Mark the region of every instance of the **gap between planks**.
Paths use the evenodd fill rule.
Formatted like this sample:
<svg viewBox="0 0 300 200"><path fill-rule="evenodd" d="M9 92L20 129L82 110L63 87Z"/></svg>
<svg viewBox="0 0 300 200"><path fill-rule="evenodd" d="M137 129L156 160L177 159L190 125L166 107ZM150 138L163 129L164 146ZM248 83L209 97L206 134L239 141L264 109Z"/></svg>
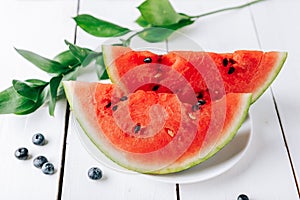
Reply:
<svg viewBox="0 0 300 200"><path fill-rule="evenodd" d="M272 88L271 87L271 92L274 105L278 119L280 127L282 134L283 139L287 152L289 161L292 171L293 175L297 190L299 199L300 199L300 191L299 184L297 180L297 177L293 162L291 156L290 151L288 146L286 137L285 135L283 126L279 111L277 104Z"/></svg>
<svg viewBox="0 0 300 200"><path fill-rule="evenodd" d="M176 200L180 200L180 185L181 184L177 183L176 182L175 187ZM166 52L169 52L169 46L168 39L165 40L165 46L166 44L165 49L166 47Z"/></svg>
<svg viewBox="0 0 300 200"><path fill-rule="evenodd" d="M176 185L176 200L180 200L180 186L177 182Z"/></svg>
<svg viewBox="0 0 300 200"><path fill-rule="evenodd" d="M276 113L278 120L282 137L284 142L286 151L287 151L287 155L289 160L290 168L291 166L292 173L296 187L299 199L300 199L300 187L298 181L297 175L295 170L292 158L290 152L285 134L285 133L281 118L277 103L272 87L270 85L270 88L272 99ZM255 33L260 50L262 47L258 32L254 16L250 5L249 10L251 19Z"/></svg>
<svg viewBox="0 0 300 200"><path fill-rule="evenodd" d="M61 200L62 198L63 186L64 174L66 155L67 138L69 126L70 112L70 107L68 103L68 101L66 105L65 116L65 122L63 140L63 145L61 155L61 159L59 179L58 185L57 200ZM76 44L77 36L77 25L75 25L74 36L74 44ZM77 0L76 16L77 15L79 14L80 6L80 0Z"/></svg>

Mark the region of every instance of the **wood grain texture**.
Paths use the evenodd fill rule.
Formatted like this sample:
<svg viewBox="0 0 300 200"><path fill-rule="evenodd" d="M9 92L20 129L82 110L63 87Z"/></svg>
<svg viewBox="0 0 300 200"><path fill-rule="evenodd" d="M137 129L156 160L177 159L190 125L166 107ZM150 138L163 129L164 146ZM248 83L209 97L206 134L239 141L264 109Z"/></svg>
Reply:
<svg viewBox="0 0 300 200"><path fill-rule="evenodd" d="M55 113L55 118L49 116L47 107L42 108L33 114L26 116L5 115L1 116L0 135L0 150L1 154L0 175L0 199L52 199L56 199L60 168L61 152L66 102L58 102ZM10 86L12 79L24 80L30 78L39 78L48 81L50 77L45 73L38 69L19 55L14 49L14 47L30 50L50 58L66 48L62 39L72 39L74 34L74 22L70 19L75 11L75 1L25 1L11 0L9 1L1 1L0 11L1 25L1 35L0 39L1 47L1 60L0 89L1 91ZM33 166L33 159L39 155L44 155L54 164L56 172L51 176L44 175L41 171ZM31 156L29 160L23 161L17 160L14 155L14 151L20 147L27 147ZM35 146L31 141L32 136L38 132L43 133L48 143L44 146Z"/></svg>
<svg viewBox="0 0 300 200"><path fill-rule="evenodd" d="M208 51L228 52L240 49L283 50L290 52L286 64L272 86L273 95L270 89L251 107L250 112L253 124L253 137L249 148L243 158L227 172L209 180L192 184L170 184L160 182L138 175L120 173L100 163L89 154L80 140L71 117L68 126L67 142L63 145L64 122L66 103L62 101L58 103L55 114L55 118L51 118L46 107L29 116L18 116L10 115L0 116L0 152L4 161L0 165L0 199L57 199L60 179L62 184L61 199L71 200L92 199L110 199L115 200L124 199L169 200L179 199L183 200L204 199L212 200L227 199L236 199L239 194L244 193L252 199L284 199L295 200L299 198L291 166L285 145L288 146L298 181L300 175L299 142L300 96L299 90L300 72L296 63L300 60L299 42L300 29L298 25L300 2L295 0L269 0L248 8L220 13L197 20L193 25L180 30L192 43L190 47L181 37L174 37L167 42L169 50L177 50L179 43L184 49L201 48ZM3 73L0 73L0 91L11 85L11 79L41 78L47 80L49 76L37 69L16 53L13 47L31 50L49 58L66 49L63 39L74 41L75 22L70 18L76 16L77 0L35 1L6 0L0 3L0 15L2 26L0 39L1 47L1 61ZM140 14L136 8L143 0L80 0L80 13L91 14L98 17L132 29L140 28L133 22ZM223 0L213 1L209 0L193 1L170 0L176 10L192 15L196 15L221 8L238 5L247 1L233 0ZM33 156L44 155L55 165L56 173L52 176L44 175L32 165ZM106 38L96 38L78 29L76 41L78 45L99 50ZM104 176L102 180L92 182L87 175L88 169L94 166L100 167L103 171ZM14 151L21 146L28 147L32 158L21 162L14 157ZM31 136L37 132L43 132L48 141L47 145L40 147L31 144ZM78 80L97 81L96 75L90 77L94 72L88 69ZM65 165L60 166L62 148L66 144ZM64 176L60 178L60 167L64 168ZM165 43L159 43L158 48L166 48ZM277 113L280 118L283 129L282 133ZM274 98L278 107L278 114L274 105ZM138 47L139 43L137 42L132 44ZM286 144L283 139L283 133L286 138Z"/></svg>
<svg viewBox="0 0 300 200"><path fill-rule="evenodd" d="M282 123L283 129L288 147L291 156L291 160L294 165L296 179L297 179L299 185L300 169L300 158L298 155L300 151L300 147L299 143L300 139L300 122L299 124L300 116L300 91L299 87L300 83L300 72L298 64L300 61L299 39L300 31L300 27L298 24L298 20L300 16L299 10L300 6L300 2L298 1L289 0L284 2L275 0L272 1L268 2L267 1L265 6L262 5L251 8L255 22L262 49L276 49L288 52L288 57L285 65L277 79L272 86L274 93L275 100L277 103L279 113Z"/></svg>

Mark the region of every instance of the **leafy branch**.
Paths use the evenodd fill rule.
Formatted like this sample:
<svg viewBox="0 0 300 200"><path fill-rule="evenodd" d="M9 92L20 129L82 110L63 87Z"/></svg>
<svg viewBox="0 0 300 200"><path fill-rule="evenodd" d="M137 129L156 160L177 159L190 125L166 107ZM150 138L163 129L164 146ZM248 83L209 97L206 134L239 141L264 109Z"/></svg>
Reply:
<svg viewBox="0 0 300 200"><path fill-rule="evenodd" d="M49 114L53 117L57 99L64 96L62 85L62 81L67 80L76 80L78 75L78 71L87 67L93 62L99 79L100 80L109 78L105 69L102 52L96 52L89 49L77 46L65 40L66 45L68 46L68 50L60 53L52 59L49 59L30 51L19 49L15 50L27 60L37 67L50 75L50 80L46 81L37 79L29 79L24 81L16 80L11 81L13 85L0 93L0 114L7 114L12 113L21 115L28 114L33 112L46 103L49 105ZM194 16L176 12L168 0L147 0L137 7L141 15L135 21L138 25L142 27L141 31L135 32L127 28L99 19L87 14L77 15L74 19L78 26L91 35L98 37L114 37L123 36L128 33L133 32L127 39L122 39L120 44L115 45L129 46L132 39L137 36L149 42L160 42L165 40L175 31L184 27L192 24L199 18L221 12L243 8L264 0L257 0L238 6L226 8Z"/></svg>
<svg viewBox="0 0 300 200"><path fill-rule="evenodd" d="M137 35L143 39L148 42L160 42L165 40L175 31L192 24L198 19L203 17L221 12L232 10L241 9L250 5L258 3L265 0L256 0L237 6L225 8L221 9L198 15L193 16L183 13L176 12L168 0L147 0L137 7L141 15L134 21L143 28L142 30L134 33L125 40L122 40L124 46L129 46L132 38L133 38ZM74 18L78 26L88 33L94 36L99 37L115 37L122 36L130 32L135 32L129 29L94 17L86 14L82 14L77 16Z"/></svg>
<svg viewBox="0 0 300 200"><path fill-rule="evenodd" d="M86 48L82 48L67 41L65 41L69 48L68 50L61 53L54 57L54 59L49 59L32 52L20 49L16 49L17 52L26 59L37 67L46 72L51 76L49 82L37 79L31 79L23 81L17 80L12 80L12 86L1 92L0 93L0 114L6 114L13 113L22 115L32 113L45 103L48 102L49 108L49 114L53 117L57 98L64 97L63 89L61 83L64 80L76 80L79 69L87 67L96 57L98 59L102 57L102 53L96 52ZM107 79L107 75L101 73L106 70L101 62L96 65L101 72L99 79Z"/></svg>

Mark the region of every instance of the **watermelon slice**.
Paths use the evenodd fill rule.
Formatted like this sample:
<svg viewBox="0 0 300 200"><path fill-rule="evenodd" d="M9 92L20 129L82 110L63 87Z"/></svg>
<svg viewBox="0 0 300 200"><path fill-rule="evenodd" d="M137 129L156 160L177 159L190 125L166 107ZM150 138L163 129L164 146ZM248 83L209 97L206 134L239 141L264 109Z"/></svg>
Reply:
<svg viewBox="0 0 300 200"><path fill-rule="evenodd" d="M166 93L158 93L151 91L138 90L133 93L127 93L114 84L91 83L74 81L68 81L63 83L68 101L75 116L82 128L94 144L108 157L115 162L126 168L143 173L156 174L163 174L177 172L191 167L207 159L218 151L232 139L246 117L251 101L251 94L241 93L228 93L218 100L195 105L181 102L176 94Z"/></svg>
<svg viewBox="0 0 300 200"><path fill-rule="evenodd" d="M226 93L252 93L252 104L265 91L275 78L281 69L287 57L287 52L270 52L239 50L232 53L220 53L204 52L182 51L172 51L164 55L160 55L147 51L135 51L127 47L103 45L103 49L104 61L111 80L131 92L139 89L173 93L177 94L180 100L184 102L193 103L200 99L204 99L208 101L221 98Z"/></svg>

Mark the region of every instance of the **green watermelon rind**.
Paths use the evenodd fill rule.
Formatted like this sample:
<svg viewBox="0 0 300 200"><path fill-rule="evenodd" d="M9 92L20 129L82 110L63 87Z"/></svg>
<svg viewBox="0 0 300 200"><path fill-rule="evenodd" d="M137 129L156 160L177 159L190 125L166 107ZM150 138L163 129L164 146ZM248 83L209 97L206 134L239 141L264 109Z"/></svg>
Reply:
<svg viewBox="0 0 300 200"><path fill-rule="evenodd" d="M116 71L117 68L113 65L113 61L117 58L112 57L114 56L108 53L104 53L107 52L111 52L110 49L111 49L111 45L102 45L103 59L105 67L105 68L110 79L112 83L115 83L116 80L120 80L120 77L119 77L117 72ZM120 55L116 56L116 57L120 56L124 54L131 49L127 48L128 47L123 47L124 51L125 52L120 53ZM118 81L119 86L124 88L124 87L121 82L120 84Z"/></svg>
<svg viewBox="0 0 300 200"><path fill-rule="evenodd" d="M265 83L262 87L258 88L253 94L252 99L251 105L252 104L257 100L258 100L261 95L266 91L276 78L281 70L287 58L288 54L287 52L278 52L279 55L277 63L273 69L273 72L269 74L269 78L265 81Z"/></svg>
<svg viewBox="0 0 300 200"><path fill-rule="evenodd" d="M187 165L181 168L177 168L177 169L167 167L163 169L157 171L151 172L154 174L162 174L179 172L185 170L189 169L207 160L213 156L221 150L229 143L232 141L235 136L245 120L247 118L249 109L251 105L252 94L249 93L248 95L248 99L245 95L246 103L245 108L239 119L236 123L231 126L235 128L233 128L228 132L230 132L228 137L224 137L227 138L219 144L210 152L205 156L202 158L198 159L193 162L191 162Z"/></svg>

